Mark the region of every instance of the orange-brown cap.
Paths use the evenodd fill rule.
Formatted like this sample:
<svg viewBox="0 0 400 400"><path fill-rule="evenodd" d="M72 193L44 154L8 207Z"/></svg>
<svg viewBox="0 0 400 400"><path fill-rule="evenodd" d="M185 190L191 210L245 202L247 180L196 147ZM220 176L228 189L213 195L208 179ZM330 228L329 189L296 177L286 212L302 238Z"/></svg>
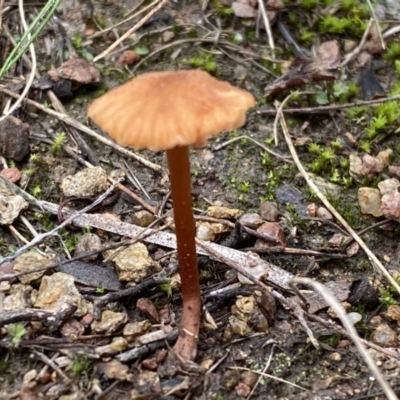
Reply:
<svg viewBox="0 0 400 400"><path fill-rule="evenodd" d="M219 81L205 72L200 70L174 71L145 73L114 89L97 99L89 106L87 114L100 128L106 132L120 145L155 150L167 150L178 146L193 145L204 145L208 136L218 135L221 131L235 129L245 124L245 112L256 104L254 98L249 92L237 88L226 82Z"/></svg>

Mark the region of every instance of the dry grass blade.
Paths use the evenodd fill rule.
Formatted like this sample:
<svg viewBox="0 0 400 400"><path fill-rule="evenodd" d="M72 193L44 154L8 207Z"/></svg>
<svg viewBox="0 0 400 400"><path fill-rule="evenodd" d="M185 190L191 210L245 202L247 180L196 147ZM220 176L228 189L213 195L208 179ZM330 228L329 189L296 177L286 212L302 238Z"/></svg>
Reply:
<svg viewBox="0 0 400 400"><path fill-rule="evenodd" d="M324 205L344 227L365 252L373 266L381 273L398 292L400 295L400 287L376 256L368 247L361 238L350 226L347 222L335 209L314 183L301 163L291 139L289 133L283 113L282 107L285 102L285 100L280 106L277 111L280 118L280 121L283 133L293 159L298 169L306 181L308 185L318 197Z"/></svg>
<svg viewBox="0 0 400 400"><path fill-rule="evenodd" d="M345 311L339 303L325 286L309 278L293 278L290 282L294 284L303 284L312 286L319 293L335 312L353 340L362 357L381 386L385 394L389 400L398 400L398 398L382 375L364 346L361 341L354 327L348 318Z"/></svg>
<svg viewBox="0 0 400 400"><path fill-rule="evenodd" d="M12 114L20 105L25 97L27 96L32 84L35 77L37 66L35 48L32 42L29 46L29 50L31 55L32 63L32 67L27 81L23 91L21 95L13 105L13 106L3 111L3 115L0 119L0 121L4 119L8 116ZM18 4L21 23L25 32L28 32L28 28L25 17L24 4L23 0L19 0ZM31 35L32 34L28 33L28 40L31 40Z"/></svg>
<svg viewBox="0 0 400 400"><path fill-rule="evenodd" d="M135 18L157 4L158 0L156 0L142 9L136 13L117 23L111 26L100 31L95 33L89 37L89 39L93 39L100 36L126 23ZM136 4L131 12L134 12L138 8L144 3L144 0L139 4Z"/></svg>
<svg viewBox="0 0 400 400"><path fill-rule="evenodd" d="M265 28L267 33L269 46L270 46L271 50L272 57L276 58L275 57L275 47L272 33L270 23L268 17L267 11L266 10L264 1L260 0L258 0L259 8L260 12L262 16Z"/></svg>
<svg viewBox="0 0 400 400"><path fill-rule="evenodd" d="M373 19L370 19L368 24L365 30L362 38L360 42L350 53L346 54L345 58L341 64L341 68L345 67L348 63L357 57L362 50L369 34L373 21Z"/></svg>
<svg viewBox="0 0 400 400"><path fill-rule="evenodd" d="M122 42L127 38L130 36L142 26L157 12L165 5L168 3L168 0L162 0L157 6L144 17L136 24L123 35L112 44L112 45L99 55L95 57L93 61L96 62L104 58Z"/></svg>
<svg viewBox="0 0 400 400"><path fill-rule="evenodd" d="M269 378L289 385L305 391L306 389L296 384L278 377L262 372L255 371L248 368L242 367L231 367L231 369L247 371L251 371L255 373L260 375L260 376Z"/></svg>
<svg viewBox="0 0 400 400"><path fill-rule="evenodd" d="M215 147L213 150L216 151L220 150L226 146L237 141L244 139L248 140L252 142L265 151L274 156L283 160L287 161L291 158L288 156L279 154L270 149L266 146L251 137L247 135L242 135L231 139Z"/></svg>

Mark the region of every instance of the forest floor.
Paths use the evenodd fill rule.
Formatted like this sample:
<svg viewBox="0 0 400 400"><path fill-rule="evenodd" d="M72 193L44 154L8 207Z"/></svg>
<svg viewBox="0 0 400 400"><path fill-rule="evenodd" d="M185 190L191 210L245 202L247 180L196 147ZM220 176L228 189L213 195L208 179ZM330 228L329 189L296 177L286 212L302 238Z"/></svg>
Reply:
<svg viewBox="0 0 400 400"><path fill-rule="evenodd" d="M353 242L343 223L328 210L299 169L300 164L331 206L357 231L388 274L400 283L399 231L400 211L396 194L400 185L399 143L400 41L398 14L388 6L375 9L385 43L383 47L367 6L359 0L329 1L267 2L270 33L266 32L258 1L145 1L65 0L34 43L37 60L36 75L27 100L14 113L12 122L0 121L1 197L8 193L3 178L19 174L17 185L28 204L11 222L1 222L0 234L0 399L242 399L386 399L383 391L335 313L309 286L300 286L310 303L302 312L288 279L306 276L327 285L355 321L355 328L393 391L400 393L400 357L398 350L400 315L399 294L364 250ZM206 253L198 255L204 309L196 359L191 371L172 363L168 355L175 341L182 308L174 245L169 246L164 213L172 210L165 154L148 150L126 151L101 139L108 137L86 118L87 106L97 97L137 75L150 71L199 69L252 93L256 100L243 127L209 139L206 147L190 149L194 208L198 234L204 231L233 264L257 256L265 269L258 279L270 289L242 282L232 265ZM89 205L79 197L97 198L108 186L94 193L69 196L64 192L65 178L86 170L88 166L102 167L92 176L84 175L75 185L85 187L91 178L96 188L102 178L125 176L123 184L141 198L141 204L119 190L95 211L82 214L58 230L65 218ZM154 235L142 238L137 260L148 260L144 271L121 273L106 247L137 236L139 228L153 222ZM11 93L21 94L29 74L31 53L27 51L24 58L16 62L2 79L0 90L4 110ZM6 3L2 17L3 33L0 52L3 62L21 33L18 5ZM106 295L136 284L137 291L118 301L108 301ZM36 236L54 230L58 232L32 245L24 260L18 251ZM127 38L117 44L122 35L159 5L159 10ZM29 24L37 14L37 3L25 2L25 15ZM91 258L75 259L79 252L97 250ZM163 284L150 279L162 269L165 273ZM294 149L290 153L290 141L282 132L285 124ZM383 196L394 187L390 203ZM64 65L75 57L86 61ZM281 119L276 110L285 102ZM39 267L47 267L46 271L31 273ZM132 15L131 21L116 25Z"/></svg>

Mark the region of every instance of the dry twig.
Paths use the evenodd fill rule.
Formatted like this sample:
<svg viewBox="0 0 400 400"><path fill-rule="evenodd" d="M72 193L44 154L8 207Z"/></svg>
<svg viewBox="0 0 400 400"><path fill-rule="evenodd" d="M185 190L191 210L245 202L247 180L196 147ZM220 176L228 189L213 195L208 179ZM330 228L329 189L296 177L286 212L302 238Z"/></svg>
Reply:
<svg viewBox="0 0 400 400"><path fill-rule="evenodd" d="M12 255L5 257L1 260L1 263L11 261L13 260L30 249L47 240L48 239L57 235L59 230L73 222L74 218L75 218L85 213L94 207L99 204L115 189L116 184L111 186L100 196L91 204L83 209L70 216L63 222L59 225L47 233L41 234L35 237L28 243L19 249Z"/></svg>
<svg viewBox="0 0 400 400"><path fill-rule="evenodd" d="M332 111L340 110L355 107L366 105L374 105L383 103L391 101L400 101L400 94L389 97L362 101L357 101L352 103L338 104L333 104L325 106L312 107L296 108L288 108L284 110L285 113L292 114L310 114L312 115L325 114ZM279 112L275 109L259 109L255 113L264 115L275 116Z"/></svg>
<svg viewBox="0 0 400 400"><path fill-rule="evenodd" d="M371 18L368 23L367 27L364 32L363 36L360 42L350 53L346 54L345 58L341 64L341 68L345 67L351 60L358 56L358 55L362 50L366 41L371 27L373 22L373 19Z"/></svg>

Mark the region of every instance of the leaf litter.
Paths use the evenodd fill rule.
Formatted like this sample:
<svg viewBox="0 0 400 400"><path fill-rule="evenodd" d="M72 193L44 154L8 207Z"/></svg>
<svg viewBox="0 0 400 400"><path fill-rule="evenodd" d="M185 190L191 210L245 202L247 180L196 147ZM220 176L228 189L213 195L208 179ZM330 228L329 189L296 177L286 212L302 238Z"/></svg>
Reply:
<svg viewBox="0 0 400 400"><path fill-rule="evenodd" d="M8 398L138 398L149 397L238 398L353 398L371 393L377 398L396 396L370 380L370 374L335 314L310 286L292 287L293 276L308 276L325 283L353 321L370 355L396 392L398 385L398 295L360 250L349 251L351 242L341 223L321 212L304 218L304 210L322 208L290 162L274 156L271 101L305 86L308 93L295 95L288 101L300 116L285 115L291 131L299 144L302 163L326 183L337 185L327 196L357 231L366 228L365 239L393 277L398 275L396 228L398 219L397 186L389 184L387 173L397 182L396 110L391 105L396 97L396 39L385 52L380 39L365 15L344 3L341 7L304 1L292 8L273 3L216 1L175 3L166 1L143 4L117 3L113 5L126 19L136 13L132 29L104 4L65 2L34 43L40 65L27 100L12 116L2 119L20 135L21 128L30 134L20 143L4 124L0 131L2 209L0 282L1 390ZM211 229L214 243L197 240L197 251L204 305L196 363L184 363L175 357L172 347L177 338L181 309L171 205L163 156L146 151L134 152L121 148L90 129L84 115L88 104L101 93L129 79L136 72L200 68L253 93L259 103L240 132L228 132L208 146L213 157L202 157L202 150L191 150L197 232ZM28 54L2 77L3 102L18 96L25 82L19 77L31 68ZM114 270L111 252L122 258L127 246L140 246L140 251ZM65 204L60 184L76 178L78 193L69 194ZM367 190L377 194L374 207L356 200ZM78 174L91 165L103 171L90 181ZM94 245L82 243L83 252L73 254L87 232L95 236ZM293 202L284 193L288 183L303 195ZM13 28L10 24L17 8L13 6L3 14L3 25ZM122 157L133 159L133 168L116 173ZM132 215L145 207L154 218L137 219ZM307 39L321 38L315 57ZM276 145L278 154L290 155L280 139ZM124 192L117 197L98 194L114 191L117 186ZM266 212L269 200L276 200L273 216ZM339 54L345 52L346 71L340 69ZM286 73L280 71L281 61L291 61ZM306 19L303 10L312 10L312 20ZM249 135L223 146L242 133ZM358 96L354 86L360 82L362 90ZM26 351L34 361L33 365L23 356ZM10 49L14 38L5 34ZM299 36L288 38L297 26ZM35 16L26 8L28 20ZM291 45L297 58L287 48Z"/></svg>

